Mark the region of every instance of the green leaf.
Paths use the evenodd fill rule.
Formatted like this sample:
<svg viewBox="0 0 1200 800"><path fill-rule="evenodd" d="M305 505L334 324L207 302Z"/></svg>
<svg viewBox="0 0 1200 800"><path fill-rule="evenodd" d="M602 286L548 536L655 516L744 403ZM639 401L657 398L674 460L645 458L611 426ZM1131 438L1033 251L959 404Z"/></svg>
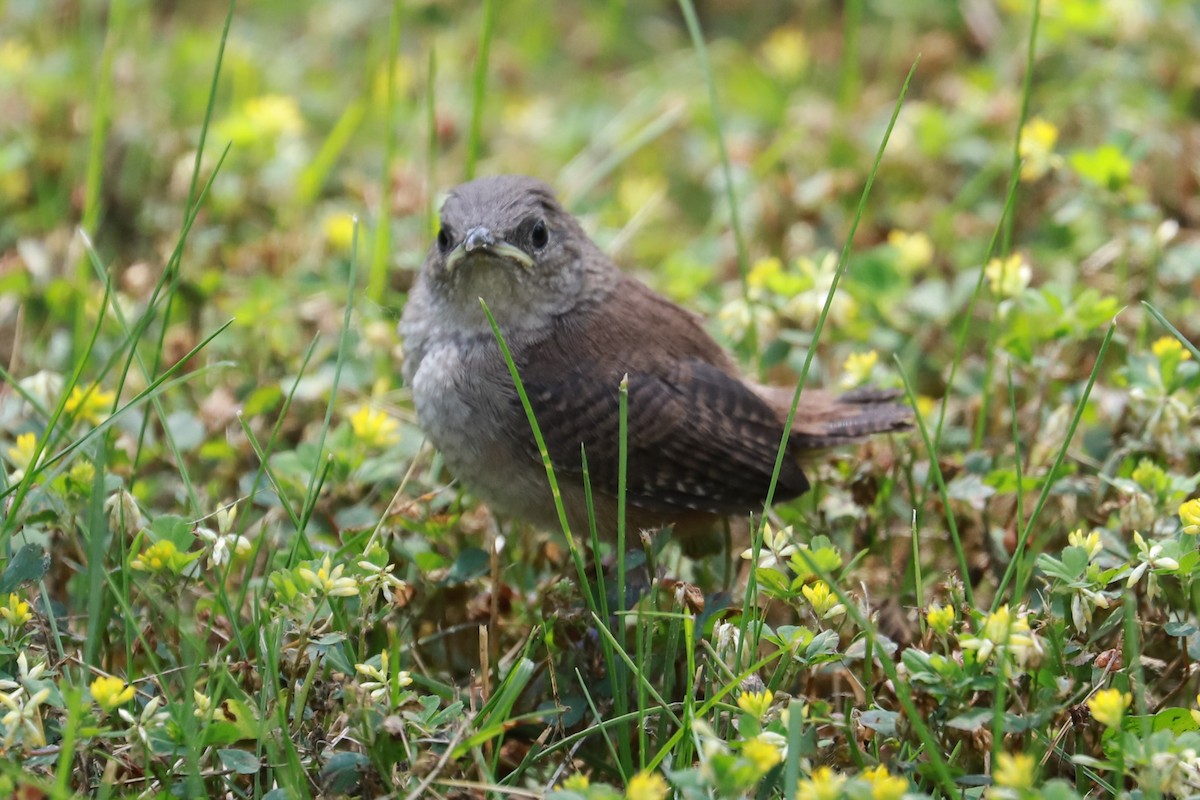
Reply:
<svg viewBox="0 0 1200 800"><path fill-rule="evenodd" d="M370 760L365 754L350 752L341 752L333 755L320 770L319 781L324 795L341 795L356 794L363 779L371 770Z"/></svg>
<svg viewBox="0 0 1200 800"><path fill-rule="evenodd" d="M490 563L488 552L478 548L465 548L454 562L443 580L441 585L458 585L488 573Z"/></svg>
<svg viewBox="0 0 1200 800"><path fill-rule="evenodd" d="M0 594L6 595L14 590L23 583L40 580L45 575L49 565L49 557L39 545L25 544L15 555L0 575Z"/></svg>
<svg viewBox="0 0 1200 800"><path fill-rule="evenodd" d="M192 533L192 525L187 519L174 515L163 515L154 519L149 526L151 542L169 541L181 551L187 551L191 546L195 538Z"/></svg>
<svg viewBox="0 0 1200 800"><path fill-rule="evenodd" d="M967 732L974 732L980 730L991 721L993 714L992 710L987 708L977 709L953 718L946 722L946 727Z"/></svg>
<svg viewBox="0 0 1200 800"><path fill-rule="evenodd" d="M218 756L223 768L244 775L251 775L257 773L260 768L260 761L254 754L243 750L231 749L218 749Z"/></svg>

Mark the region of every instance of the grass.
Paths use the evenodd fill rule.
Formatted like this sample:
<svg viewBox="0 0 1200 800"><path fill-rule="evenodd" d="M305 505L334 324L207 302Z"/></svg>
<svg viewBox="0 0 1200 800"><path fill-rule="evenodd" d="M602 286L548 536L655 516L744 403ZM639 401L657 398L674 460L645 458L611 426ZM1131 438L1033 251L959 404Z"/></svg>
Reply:
<svg viewBox="0 0 1200 800"><path fill-rule="evenodd" d="M9 8L0 45L0 291L0 789L57 797L159 795L631 798L1170 797L1196 793L1200 726L1197 690L1200 479L1196 183L1177 146L1197 135L1191 57L1200 19L1176 1L1117 11L1082 1L995 4L995 17L961 16L946 4L807 6L795 17L765 4L746 14L684 1L670 10L618 2L583 7L321 2L300 15L282 2L209 9L80 10L78 21ZM725 554L692 560L671 537L624 529L615 544L588 530L545 531L490 516L424 440L400 375L396 319L434 229L441 193L465 176L521 171L547 179L623 266L702 316L751 372L779 385L899 388L917 411L916 431L814 459L810 494L731 527ZM511 356L507 358L553 487L557 480Z"/></svg>

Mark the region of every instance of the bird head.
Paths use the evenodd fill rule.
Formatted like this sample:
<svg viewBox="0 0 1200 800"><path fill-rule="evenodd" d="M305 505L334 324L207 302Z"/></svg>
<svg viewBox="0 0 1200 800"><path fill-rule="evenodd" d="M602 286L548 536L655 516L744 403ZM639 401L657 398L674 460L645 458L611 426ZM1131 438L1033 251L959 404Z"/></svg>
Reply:
<svg viewBox="0 0 1200 800"><path fill-rule="evenodd" d="M563 209L548 186L534 179L520 176L494 176L471 181L453 189L441 209L439 230L422 267L422 276L432 300L443 305L443 313L465 317L446 321L474 329L484 319L479 301L482 297L501 324L534 327L544 325L550 316L571 310L587 283L588 257L595 248L572 215ZM597 261L608 263L602 256Z"/></svg>

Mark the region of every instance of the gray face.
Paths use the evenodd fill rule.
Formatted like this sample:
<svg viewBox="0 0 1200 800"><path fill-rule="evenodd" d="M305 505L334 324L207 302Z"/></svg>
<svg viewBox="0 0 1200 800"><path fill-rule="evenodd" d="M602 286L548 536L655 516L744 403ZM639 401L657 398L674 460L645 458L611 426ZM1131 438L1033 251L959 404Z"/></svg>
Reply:
<svg viewBox="0 0 1200 800"><path fill-rule="evenodd" d="M477 324L482 317L478 299L482 296L497 319L508 324L523 323L531 327L544 323L546 315L567 310L575 303L582 281L581 256L590 243L572 216L562 209L548 186L533 179L517 176L497 176L480 179L454 188L441 211L441 228L422 268L431 295L446 306L445 312Z"/></svg>

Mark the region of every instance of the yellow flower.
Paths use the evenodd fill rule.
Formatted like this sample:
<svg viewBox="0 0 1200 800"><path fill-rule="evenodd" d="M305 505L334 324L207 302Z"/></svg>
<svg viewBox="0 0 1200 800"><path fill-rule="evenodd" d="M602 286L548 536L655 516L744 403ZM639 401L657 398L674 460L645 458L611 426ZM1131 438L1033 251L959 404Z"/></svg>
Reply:
<svg viewBox="0 0 1200 800"><path fill-rule="evenodd" d="M784 305L782 312L785 317L806 328L814 326L821 313L837 272L838 256L830 251L818 260L811 258L796 259L795 269L805 290L789 294L790 298ZM854 320L858 311L857 301L848 293L839 291L833 295L828 314L828 321L835 327L846 326Z"/></svg>
<svg viewBox="0 0 1200 800"><path fill-rule="evenodd" d="M1116 689L1106 689L1098 692L1086 702L1092 717L1108 728L1115 729L1119 727L1122 721L1125 710L1131 702L1131 694L1123 693Z"/></svg>
<svg viewBox="0 0 1200 800"><path fill-rule="evenodd" d="M900 800L909 788L909 783L905 778L891 775L885 766L878 765L875 767L865 770L860 774L860 778L871 784L871 794L872 800Z"/></svg>
<svg viewBox="0 0 1200 800"><path fill-rule="evenodd" d="M800 77L807 65L809 58L809 48L803 31L797 27L781 27L774 29L761 48L762 56L770 71L778 77L787 80L794 80Z"/></svg>
<svg viewBox="0 0 1200 800"><path fill-rule="evenodd" d="M626 789L626 800L664 800L669 792L669 786L663 777L657 774L643 771L638 773L630 779Z"/></svg>
<svg viewBox="0 0 1200 800"><path fill-rule="evenodd" d="M839 603L836 596L824 581L817 581L812 584L802 587L802 593L812 607L816 615L821 619L830 619L844 614L846 610L845 606Z"/></svg>
<svg viewBox="0 0 1200 800"><path fill-rule="evenodd" d="M326 242L332 249L347 251L351 250L353 245L356 226L356 220L354 216L343 212L329 214L325 217L323 223L323 232Z"/></svg>
<svg viewBox="0 0 1200 800"><path fill-rule="evenodd" d="M372 409L369 405L363 404L350 416L350 423L355 437L367 445L375 447L386 447L399 441L398 428L398 423L383 412Z"/></svg>
<svg viewBox="0 0 1200 800"><path fill-rule="evenodd" d="M895 250L898 256L897 265L901 272L909 274L930 264L933 256L933 245L928 235L920 231L912 233L897 229L889 232L887 242Z"/></svg>
<svg viewBox="0 0 1200 800"><path fill-rule="evenodd" d="M1160 361L1169 359L1183 361L1190 359L1191 355L1190 351L1186 350L1178 340L1172 336L1163 336L1152 343L1151 348L1153 353Z"/></svg>
<svg viewBox="0 0 1200 800"><path fill-rule="evenodd" d="M36 452L37 438L33 432L18 435L15 445L7 450L7 456L16 467L23 470L28 469L32 464Z"/></svg>
<svg viewBox="0 0 1200 800"><path fill-rule="evenodd" d="M339 564L336 568L332 567L330 557L326 556L317 571L304 567L297 570L298 575L313 586L318 587L326 595L345 597L357 595L358 589L357 579L350 577L342 577L344 565Z"/></svg>
<svg viewBox="0 0 1200 800"><path fill-rule="evenodd" d="M941 635L947 635L955 620L956 615L955 610L952 606L942 606L934 603L927 612L926 616L929 627Z"/></svg>
<svg viewBox="0 0 1200 800"><path fill-rule="evenodd" d="M91 487L94 482L95 476L95 467L91 462L85 459L81 459L74 464L69 472L69 476L72 482L81 487Z"/></svg>
<svg viewBox="0 0 1200 800"><path fill-rule="evenodd" d="M1019 154L1022 161L1020 176L1022 181L1036 181L1057 165L1058 160L1053 153L1059 131L1055 125L1040 118L1033 118L1024 125L1021 131L1019 145Z"/></svg>
<svg viewBox="0 0 1200 800"><path fill-rule="evenodd" d="M115 393L103 391L97 384L92 384L85 389L77 385L72 390L64 406L65 412L93 425L99 424L105 417L106 413L110 410L115 398Z"/></svg>
<svg viewBox="0 0 1200 800"><path fill-rule="evenodd" d="M774 699L773 691L767 690L761 692L742 692L736 701L740 709L747 714L757 720L761 720L767 713Z"/></svg>
<svg viewBox="0 0 1200 800"><path fill-rule="evenodd" d="M624 213L631 216L638 213L652 202L655 198L664 193L666 188L663 180L647 173L635 173L622 177L617 189L617 197L619 205Z"/></svg>
<svg viewBox="0 0 1200 800"><path fill-rule="evenodd" d="M986 617L981 630L974 635L961 638L960 643L962 649L975 652L975 661L980 664L987 662L995 650L1010 655L1017 665L1023 667L1030 663L1040 660L1043 649L1037 636L1033 633L1026 611L1014 615L1006 604Z"/></svg>
<svg viewBox="0 0 1200 800"><path fill-rule="evenodd" d="M33 617L29 609L29 604L21 599L16 593L10 593L5 604L0 606L0 616L15 630L20 628Z"/></svg>
<svg viewBox="0 0 1200 800"><path fill-rule="evenodd" d="M925 395L918 395L916 399L917 410L921 417L927 419L932 418L934 413L939 409L940 405L938 400L932 397Z"/></svg>
<svg viewBox="0 0 1200 800"><path fill-rule="evenodd" d="M214 127L215 136L220 140L232 142L235 146L244 147L256 144L272 145L283 136L299 134L303 129L304 123L296 102L292 97L278 95L264 95L247 100L240 108L217 122Z"/></svg>
<svg viewBox="0 0 1200 800"><path fill-rule="evenodd" d="M1029 285L1032 275L1031 267L1026 263L1020 254L1014 254L1005 259L993 258L985 268L985 274L988 279L992 292L999 297L1004 298L1014 297L1022 293Z"/></svg>
<svg viewBox="0 0 1200 800"><path fill-rule="evenodd" d="M1196 709L1192 709L1190 712L1192 719L1200 726L1200 710ZM1198 694L1196 698L1196 703L1199 709L1200 707L1200 694Z"/></svg>
<svg viewBox="0 0 1200 800"><path fill-rule="evenodd" d="M844 388L853 388L866 382L878 361L878 353L874 349L863 353L852 353L845 361L843 365L843 375L840 382Z"/></svg>
<svg viewBox="0 0 1200 800"><path fill-rule="evenodd" d="M1033 757L1026 754L1018 754L1000 753L993 771L993 781L996 786L1014 789L1029 789L1033 788L1035 777L1035 761Z"/></svg>
<svg viewBox="0 0 1200 800"><path fill-rule="evenodd" d="M1094 559L1103 549L1100 533L1097 529L1085 535L1082 528L1081 528L1069 534L1068 539L1070 545L1076 547L1082 548L1087 552L1089 560Z"/></svg>
<svg viewBox="0 0 1200 800"><path fill-rule="evenodd" d="M1183 526L1182 533L1194 535L1200 534L1200 498L1195 498L1181 504L1178 510L1178 515Z"/></svg>
<svg viewBox="0 0 1200 800"><path fill-rule="evenodd" d="M837 800L840 796L842 787L846 781L846 777L836 773L830 767L820 767L813 771L810 777L800 783L796 796L798 800Z"/></svg>
<svg viewBox="0 0 1200 800"><path fill-rule="evenodd" d="M759 775L765 774L782 761L783 755L777 745L760 736L747 740L742 748L742 754L753 766Z"/></svg>
<svg viewBox="0 0 1200 800"><path fill-rule="evenodd" d="M580 773L575 773L567 778L560 784L558 788L563 790L579 792L585 791L590 785L590 781L587 775Z"/></svg>
<svg viewBox="0 0 1200 800"><path fill-rule="evenodd" d="M212 697L198 690L193 688L194 707L193 708L193 716L199 719L208 719L213 713Z"/></svg>
<svg viewBox="0 0 1200 800"><path fill-rule="evenodd" d="M769 523L765 523L762 545L760 549L758 567L763 568L768 568L786 560L798 551L796 545L792 543L793 530L790 526L780 529L775 529ZM741 554L741 558L747 560L753 558L754 552L752 547L744 550Z"/></svg>
<svg viewBox="0 0 1200 800"><path fill-rule="evenodd" d="M116 676L100 676L89 685L94 700L104 711L109 712L133 699L135 689Z"/></svg>
<svg viewBox="0 0 1200 800"><path fill-rule="evenodd" d="M25 70L32 58L32 52L29 46L23 42L15 39L8 39L0 42L0 74L7 76L16 76Z"/></svg>
<svg viewBox="0 0 1200 800"><path fill-rule="evenodd" d="M248 100L244 106L243 113L253 128L259 131L263 138L276 138L282 135L299 133L303 128L304 124L295 99L289 96L277 95L265 95Z"/></svg>
<svg viewBox="0 0 1200 800"><path fill-rule="evenodd" d="M174 543L168 540L164 540L153 544L130 562L131 569L152 572L176 571L178 551Z"/></svg>

